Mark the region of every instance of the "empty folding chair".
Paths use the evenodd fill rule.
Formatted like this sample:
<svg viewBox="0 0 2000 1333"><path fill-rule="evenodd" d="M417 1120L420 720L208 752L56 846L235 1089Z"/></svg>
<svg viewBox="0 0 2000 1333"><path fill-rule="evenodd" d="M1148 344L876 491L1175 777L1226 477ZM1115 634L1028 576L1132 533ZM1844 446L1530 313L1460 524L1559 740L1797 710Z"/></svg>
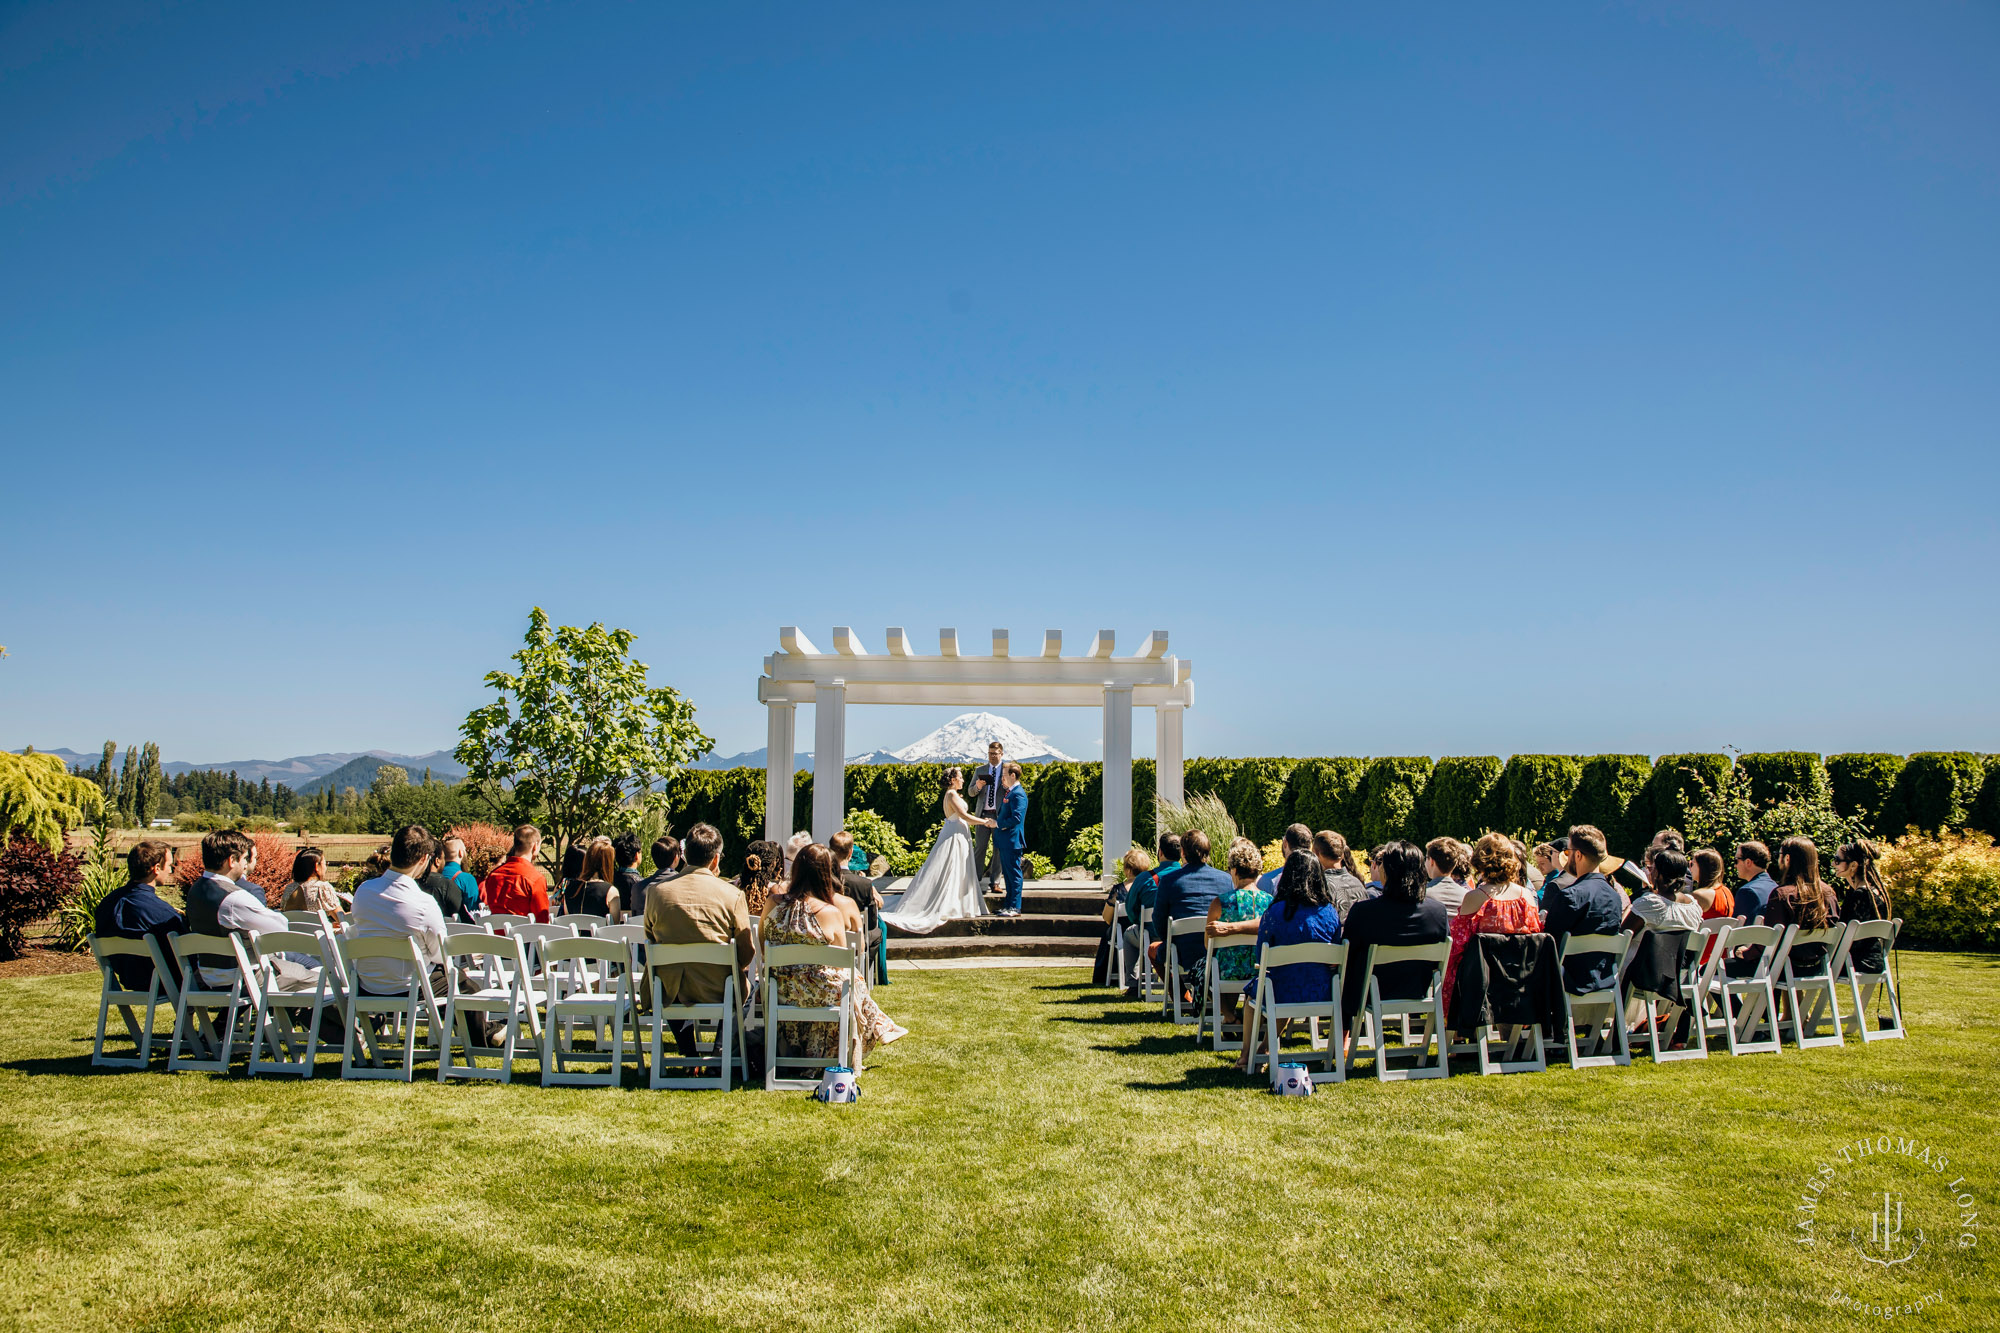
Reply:
<svg viewBox="0 0 2000 1333"><path fill-rule="evenodd" d="M1630 949L1632 931L1622 931L1615 935L1597 934L1565 937L1561 956L1564 963L1573 958L1598 954L1609 955L1613 984L1602 990L1576 994L1563 984L1564 1028L1561 1042L1548 1042L1547 1047L1561 1047L1572 1069L1630 1065L1630 1056L1621 989L1616 983ZM1589 1039L1580 1049L1576 1035L1579 1024L1589 1027Z"/></svg>
<svg viewBox="0 0 2000 1333"><path fill-rule="evenodd" d="M1240 1043L1242 1035L1242 1025L1247 1016L1240 1013L1236 1022L1225 1022L1222 1001L1227 996L1241 996L1247 981L1220 978L1219 948L1239 948L1255 952L1254 936L1240 936L1228 937L1242 943L1219 943L1214 939L1206 939L1204 975L1207 999L1197 1034L1197 1045L1212 1033L1214 1051L1225 1050L1225 1037L1232 1037Z"/></svg>
<svg viewBox="0 0 2000 1333"><path fill-rule="evenodd" d="M729 1088L732 1050L742 1078L748 1080L748 1063L742 1040L742 1016L735 977L736 945L719 943L681 944L649 943L641 946L645 960L645 983L649 989L651 1009L647 1024L648 1080L649 1088ZM666 1003L655 968L672 964L701 964L726 967L722 998L713 1004ZM682 1057L667 1026L674 1021L692 1024L696 1054ZM714 1066L718 1074L710 1079L672 1072ZM714 1036L704 1039L706 1028L714 1029Z"/></svg>
<svg viewBox="0 0 2000 1333"><path fill-rule="evenodd" d="M1183 1015L1183 993L1187 986L1188 979L1180 963L1177 941L1186 936L1204 934L1206 927L1206 916L1189 916L1169 920L1167 937L1163 950L1163 963L1166 976L1166 996L1163 1006L1163 1016L1168 1016L1175 1025L1196 1024L1200 1013L1191 1009Z"/></svg>
<svg viewBox="0 0 2000 1333"><path fill-rule="evenodd" d="M1380 1082L1448 1077L1448 1045L1442 996L1442 979L1450 948L1448 940L1432 944L1400 946L1370 945L1363 962L1366 988L1366 1012L1376 1038L1372 1053L1375 1075ZM1388 966L1409 963L1430 963L1430 976L1421 996L1411 999L1386 999L1381 995L1380 970ZM1386 1038L1386 1020L1392 1016L1404 1019L1405 1048L1396 1054L1411 1057L1411 1063L1403 1068L1394 1067ZM1347 1058L1350 1069L1357 1050L1361 1014L1350 1020ZM1409 1016L1422 1019L1422 1035L1412 1046L1407 1023ZM1434 1061L1428 1054L1434 1042L1437 1051Z"/></svg>
<svg viewBox="0 0 2000 1333"><path fill-rule="evenodd" d="M855 969L853 952L844 946L791 944L766 944L763 948L763 1013L765 1025L766 1090L816 1088L819 1073L831 1064L849 1063L855 1030ZM821 967L835 972L840 996L835 1006L785 1005L778 996L776 970L789 967ZM836 1059L785 1054L779 1035L785 1023L823 1023L837 1026ZM810 1066L814 1076L804 1079L787 1079L779 1077L779 1065Z"/></svg>
<svg viewBox="0 0 2000 1333"><path fill-rule="evenodd" d="M347 994L343 1006L345 1028L340 1074L343 1079L388 1079L412 1082L421 1027L426 1033L424 1044L427 1055L442 1058L441 1046L447 1042L445 1017L430 984L429 969L413 936L342 938L337 950L345 972ZM400 963L408 978L401 992L370 993L363 988L356 964L376 960ZM384 1054L397 1049L396 1037L401 1037L400 1062L391 1064ZM389 1019L387 1035L378 1030L379 1019ZM366 1054L365 1061L357 1062L357 1039Z"/></svg>
<svg viewBox="0 0 2000 1333"><path fill-rule="evenodd" d="M623 942L590 938L550 939L543 944L544 958L552 968L562 963L580 963L567 974L575 980L559 993L551 991L541 1038L541 1073L543 1085L619 1087L623 1071L624 1039L632 1005L628 974L618 966L629 961L629 947ZM574 1030L578 1020L590 1023L594 1049L585 1052L576 1048ZM594 1067L586 1070L571 1070L572 1063ZM608 1031L609 1051L601 1044Z"/></svg>
<svg viewBox="0 0 2000 1333"><path fill-rule="evenodd" d="M91 935L87 941L102 974L100 1005L91 1062L94 1067L148 1069L157 1008L162 1005L177 1011L179 990L166 965L156 936L148 935L141 940ZM138 1053L131 1057L106 1056L104 1051L109 1013L117 1008ZM111 959L128 957L146 960L151 973L147 990L127 989L118 982ZM143 1023L134 1012L135 1007L143 1011Z"/></svg>
<svg viewBox="0 0 2000 1333"><path fill-rule="evenodd" d="M257 937L257 1002L251 1017L253 1034L247 1073L284 1073L312 1077L317 1056L321 1015L329 1010L344 1014L344 997L338 984L338 953L318 932L262 932ZM280 992L273 959L281 952L313 957L320 972L311 991ZM306 1016L302 1027L298 1018L302 1012Z"/></svg>
<svg viewBox="0 0 2000 1333"><path fill-rule="evenodd" d="M517 1053L526 1047L540 1064L542 1028L522 939L465 935L449 937L444 941L447 992L444 1009L446 1025L438 1074L440 1083L454 1076L510 1082ZM504 1013L504 1030L497 1068L479 1066L468 1018L473 1013L489 1014ZM462 985L461 960L490 959L486 974L495 978L490 984ZM452 1059L454 1044L466 1052L463 1064Z"/></svg>
<svg viewBox="0 0 2000 1333"><path fill-rule="evenodd" d="M1903 1038L1905 1034L1898 991L1890 970L1890 960L1902 923L1901 919L1884 921L1854 921L1843 944L1834 971L1837 981L1847 988L1853 1002L1852 1020L1863 1042ZM1879 971L1856 965L1856 947L1861 941L1881 941L1880 957L1882 965ZM1889 1009L1887 1025L1878 1027L1870 1021L1875 996L1878 990L1887 998Z"/></svg>
<svg viewBox="0 0 2000 1333"><path fill-rule="evenodd" d="M1793 1028L1795 1045L1802 1049L1830 1046L1844 1047L1840 1006L1837 995L1835 966L1839 955L1843 954L1849 923L1834 923L1823 929L1808 931L1793 926L1793 936L1786 947L1783 968L1778 984L1786 996L1786 1005ZM1818 966L1809 969L1800 967L1801 949L1817 946L1821 954ZM1821 1022L1831 1022L1831 1035L1819 1035Z"/></svg>
<svg viewBox="0 0 2000 1333"><path fill-rule="evenodd" d="M1711 979L1709 994L1717 1003L1724 1022L1723 1032L1730 1055L1782 1052L1782 1042L1778 1023L1774 970L1782 964L1785 945L1793 926L1748 926L1731 929L1723 939L1728 950L1753 946L1760 951L1749 976L1730 976L1726 963Z"/></svg>
<svg viewBox="0 0 2000 1333"><path fill-rule="evenodd" d="M1279 1060L1281 1024L1288 1020L1306 1019L1311 1050L1324 1050L1324 1070L1308 1072L1314 1082L1343 1082L1347 1072L1347 1051L1342 1011L1343 980L1350 946L1345 943L1304 943L1280 946L1268 945L1260 949L1254 995L1244 1019L1252 1029L1253 1040L1248 1068L1253 1074ZM1281 966L1320 963L1332 968L1328 996L1298 1002L1278 1003L1270 973ZM1324 1044L1319 1030L1322 1019L1326 1022Z"/></svg>
<svg viewBox="0 0 2000 1333"><path fill-rule="evenodd" d="M1705 931L1687 931L1680 959L1679 985L1683 1001L1677 1004L1665 996L1648 991L1630 990L1631 998L1642 1006L1643 1030L1628 1036L1628 1053L1634 1040L1647 1048L1654 1063L1708 1058L1703 997L1707 970L1702 963L1703 953L1715 936ZM1682 1050L1669 1048L1684 1013L1690 1037Z"/></svg>
<svg viewBox="0 0 2000 1333"><path fill-rule="evenodd" d="M192 1071L226 1073L235 1052L248 1050L247 1034L238 1031L248 1023L247 1014L239 1024L239 1010L256 1003L256 978L238 936L178 935L171 938L183 975L176 1010L175 1034L169 1048L169 1072ZM182 1056L183 1041L202 1054ZM208 967L197 970L199 959L208 959Z"/></svg>

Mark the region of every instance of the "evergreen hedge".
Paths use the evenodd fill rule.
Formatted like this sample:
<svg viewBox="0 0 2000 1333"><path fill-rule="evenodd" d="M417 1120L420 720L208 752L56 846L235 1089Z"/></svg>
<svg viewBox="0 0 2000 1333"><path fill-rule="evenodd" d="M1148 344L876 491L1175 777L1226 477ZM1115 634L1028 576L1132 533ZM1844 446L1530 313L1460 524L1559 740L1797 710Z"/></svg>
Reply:
<svg viewBox="0 0 2000 1333"><path fill-rule="evenodd" d="M1362 787L1368 764L1366 759L1343 757L1301 760L1292 770L1288 786L1289 805L1287 822L1305 823L1316 830L1330 829L1344 832L1359 829Z"/></svg>
<svg viewBox="0 0 2000 1333"><path fill-rule="evenodd" d="M1904 756L1882 753L1851 753L1830 756L1826 762L1834 807L1839 814L1848 817L1865 817L1871 825L1886 832L1901 826L1893 820L1898 812L1891 809L1899 777L1906 763Z"/></svg>
<svg viewBox="0 0 2000 1333"><path fill-rule="evenodd" d="M1582 761L1573 755L1515 755L1507 761L1500 782L1501 825L1506 832L1527 839L1546 839L1563 834L1568 826L1564 817L1581 777Z"/></svg>
<svg viewBox="0 0 2000 1333"><path fill-rule="evenodd" d="M1398 839L1417 839L1424 831L1418 823L1418 799L1428 782L1433 766L1428 756L1379 758L1371 762L1364 777L1359 824L1359 846L1367 848Z"/></svg>
<svg viewBox="0 0 2000 1333"><path fill-rule="evenodd" d="M1969 752L1929 752L1910 755L1898 778L1893 814L1900 817L1901 824L1885 832L1898 833L1905 827L1915 827L1929 832L1966 826L1986 778L1985 756Z"/></svg>
<svg viewBox="0 0 2000 1333"><path fill-rule="evenodd" d="M1471 835L1499 827L1505 821L1495 798L1504 763L1496 756L1443 757L1437 761L1424 794L1421 833L1425 839L1445 835L1469 839Z"/></svg>
<svg viewBox="0 0 2000 1333"><path fill-rule="evenodd" d="M1737 763L1750 777L1752 800L1760 806L1789 798L1808 801L1827 796L1829 789L1828 774L1819 754L1807 752L1776 752L1739 755Z"/></svg>
<svg viewBox="0 0 2000 1333"><path fill-rule="evenodd" d="M1689 807L1700 803L1708 792L1718 791L1733 767L1729 755L1722 753L1688 753L1662 756L1656 761L1642 797L1646 804L1647 815L1643 822L1653 831L1669 828L1685 831Z"/></svg>
<svg viewBox="0 0 2000 1333"><path fill-rule="evenodd" d="M1651 825L1651 808L1637 799L1652 774L1652 761L1645 755L1597 755L1584 760L1564 816L1564 825L1593 824L1605 833L1609 852L1622 857L1634 857L1642 853L1655 830Z"/></svg>

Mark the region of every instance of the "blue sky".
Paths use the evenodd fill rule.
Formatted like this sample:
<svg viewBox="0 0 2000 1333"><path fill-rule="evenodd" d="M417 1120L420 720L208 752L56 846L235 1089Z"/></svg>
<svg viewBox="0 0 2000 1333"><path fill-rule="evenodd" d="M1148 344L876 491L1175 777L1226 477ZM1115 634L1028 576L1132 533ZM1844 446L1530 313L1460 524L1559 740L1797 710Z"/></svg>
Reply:
<svg viewBox="0 0 2000 1333"><path fill-rule="evenodd" d="M90 748L110 736L195 760L446 744L539 603L561 622L626 625L657 676L688 692L725 753L763 743L753 679L781 624L914 633L1117 629L1128 646L1157 626L1197 668L1189 747L1205 754L2000 748L1996 409L2000 398L2000 11L1981 5L1072 7L500 6L15 5L0 13L0 568L0 744ZM901 744L943 718L936 710L854 710L850 749ZM1097 753L1093 712L1020 715L1077 755Z"/></svg>

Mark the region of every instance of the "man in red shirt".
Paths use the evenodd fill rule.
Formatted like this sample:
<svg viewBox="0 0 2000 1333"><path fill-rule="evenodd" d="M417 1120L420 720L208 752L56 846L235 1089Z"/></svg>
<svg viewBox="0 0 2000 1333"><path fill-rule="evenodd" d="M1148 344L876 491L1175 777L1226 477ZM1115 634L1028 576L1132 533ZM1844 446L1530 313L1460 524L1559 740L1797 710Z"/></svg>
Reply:
<svg viewBox="0 0 2000 1333"><path fill-rule="evenodd" d="M532 862L543 840L536 826L525 824L514 829L511 855L491 870L481 886L481 901L493 913L527 916L538 922L547 923L550 918L549 882L545 873Z"/></svg>

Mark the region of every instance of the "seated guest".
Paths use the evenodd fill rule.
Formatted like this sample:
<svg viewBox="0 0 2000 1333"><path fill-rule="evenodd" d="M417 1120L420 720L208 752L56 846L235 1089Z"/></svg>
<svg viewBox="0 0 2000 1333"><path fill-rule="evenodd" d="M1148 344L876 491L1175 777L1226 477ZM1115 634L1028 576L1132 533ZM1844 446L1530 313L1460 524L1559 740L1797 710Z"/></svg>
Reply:
<svg viewBox="0 0 2000 1333"><path fill-rule="evenodd" d="M1467 891L1450 923L1451 950L1444 979L1444 996L1447 1014L1458 963L1474 934L1539 934L1543 925L1535 902L1523 883L1521 859L1513 841L1502 834L1488 832L1471 851L1470 867L1478 883Z"/></svg>
<svg viewBox="0 0 2000 1333"><path fill-rule="evenodd" d="M1768 872L1771 859L1768 847L1760 841L1746 841L1735 848L1735 871L1741 882L1734 892L1735 915L1743 917L1747 926L1762 924L1767 903L1777 886Z"/></svg>
<svg viewBox="0 0 2000 1333"><path fill-rule="evenodd" d="M612 840L612 847L616 863L613 882L618 894L621 911L624 916L642 916L644 907L643 888L644 879L638 868L641 858L641 847L638 835L625 832Z"/></svg>
<svg viewBox="0 0 2000 1333"><path fill-rule="evenodd" d="M1724 866L1721 854L1712 848L1704 847L1696 851L1692 859L1693 886L1692 895L1702 910L1702 919L1714 919L1734 916L1734 896L1724 880Z"/></svg>
<svg viewBox="0 0 2000 1333"><path fill-rule="evenodd" d="M1125 948L1123 932L1116 924L1118 905L1127 901L1136 880L1151 871L1152 859L1144 850L1135 847L1128 850L1120 862L1120 881L1107 892L1102 910L1105 929L1093 966L1093 985L1102 986L1110 983L1111 976L1110 965L1114 949L1122 953Z"/></svg>
<svg viewBox="0 0 2000 1333"><path fill-rule="evenodd" d="M807 846L812 845L812 837L809 832L797 831L783 845L783 866L779 876L779 883L784 884L790 880L797 855ZM781 893L786 890L780 887L777 891Z"/></svg>
<svg viewBox="0 0 2000 1333"><path fill-rule="evenodd" d="M736 990L739 1002L746 996L746 968L753 955L749 912L743 891L720 876L723 837L712 825L696 824L681 847L688 866L683 872L650 881L645 899L645 931L648 942L667 944L713 943L734 945ZM654 968L664 1005L720 1003L731 969L720 964L664 964ZM691 1024L676 1019L671 1025L680 1055L695 1055L695 1034ZM650 985L641 997L650 1012ZM655 846L656 866L660 863L659 848Z"/></svg>
<svg viewBox="0 0 2000 1333"><path fill-rule="evenodd" d="M235 934L247 940L249 957L258 958L254 942L259 933L292 930L292 922L266 904L263 890L248 878L256 863L256 847L248 836L236 830L219 830L206 834L202 842L204 873L186 892L188 933L207 935ZM308 956L281 955L271 961L279 989L288 992L312 989L318 984L319 970ZM235 967L197 966L198 979L209 988L225 989L236 981Z"/></svg>
<svg viewBox="0 0 2000 1333"><path fill-rule="evenodd" d="M449 990L444 964L445 918L437 900L419 884L417 876L424 872L438 847L426 827L412 823L396 831L391 843L388 870L356 886L350 922L353 938L409 938L415 942L417 957L427 969L432 995L442 998ZM363 993L380 997L406 994L412 981L412 964L397 959L365 958L353 962L354 979ZM488 1016L476 1013L468 1016L468 1033L474 1046L493 1045Z"/></svg>
<svg viewBox="0 0 2000 1333"><path fill-rule="evenodd" d="M1457 913L1466 892L1470 868L1470 849L1455 838L1441 837L1432 840L1425 848L1425 871L1430 878L1425 887L1426 899L1443 903L1450 912Z"/></svg>
<svg viewBox="0 0 2000 1333"><path fill-rule="evenodd" d="M854 851L854 840L852 834L843 830L831 835L827 844L840 881L840 894L854 906L849 918L851 928L864 930L871 929L877 921L881 899L872 880L851 868Z"/></svg>
<svg viewBox="0 0 2000 1333"><path fill-rule="evenodd" d="M526 917L538 922L547 922L549 918L549 882L546 873L532 863L543 842L539 830L531 824L522 824L514 830L511 850L507 858L493 868L481 886L481 898L490 913Z"/></svg>
<svg viewBox="0 0 2000 1333"><path fill-rule="evenodd" d="M591 840L584 852L584 862L578 877L567 882L562 895L563 914L583 914L601 917L614 924L622 920L622 905L616 885L616 859L613 845L609 837L599 836Z"/></svg>
<svg viewBox="0 0 2000 1333"><path fill-rule="evenodd" d="M767 840L755 840L747 846L743 869L736 878L736 886L744 893L750 916L761 919L773 896L780 892L785 865L786 853L779 843Z"/></svg>
<svg viewBox="0 0 2000 1333"><path fill-rule="evenodd" d="M1440 943L1449 940L1451 915L1443 903L1427 898L1426 852L1408 841L1398 840L1385 845L1371 859L1371 869L1381 882L1381 893L1355 904L1341 924L1343 936L1351 944L1342 1010L1349 1024L1367 1006L1367 952L1371 945L1398 946ZM1375 973L1383 999L1417 999L1427 992L1433 965L1417 961L1389 964Z"/></svg>
<svg viewBox="0 0 2000 1333"><path fill-rule="evenodd" d="M1537 864L1542 872L1542 880L1536 887L1538 906L1545 916L1549 909L1549 889L1556 886L1567 887L1576 878L1565 869L1567 864L1568 840L1565 836L1540 845L1537 850ZM1545 847L1548 854L1547 864L1543 862L1542 851Z"/></svg>
<svg viewBox="0 0 2000 1333"><path fill-rule="evenodd" d="M1380 876L1379 865L1382 854L1386 848L1386 844L1374 846L1368 854L1369 864L1365 886L1371 895L1379 894L1382 887Z"/></svg>
<svg viewBox="0 0 2000 1333"><path fill-rule="evenodd" d="M175 985L179 985L178 961L167 938L170 933L185 933L189 930L182 914L159 897L155 888L173 877L174 853L169 843L146 839L127 852L128 883L106 895L93 911L94 931L99 937L138 940L151 936L157 938ZM148 958L121 956L109 960L119 987L129 990L147 990L152 982L153 966Z"/></svg>
<svg viewBox="0 0 2000 1333"><path fill-rule="evenodd" d="M1687 857L1668 846L1662 846L1652 852L1649 881L1645 889L1634 897L1623 927L1637 931L1643 926L1662 932L1697 930L1702 916L1701 908L1691 891L1693 887Z"/></svg>
<svg viewBox="0 0 2000 1333"><path fill-rule="evenodd" d="M1314 832L1303 823L1295 823L1285 828L1281 841L1281 857L1287 857L1295 851L1310 850L1313 844ZM1277 880L1282 872L1282 858L1280 866L1260 875L1259 889L1268 895L1274 893Z"/></svg>
<svg viewBox="0 0 2000 1333"><path fill-rule="evenodd" d="M666 882L677 876L683 870L681 842L671 834L663 834L653 842L651 850L655 872L641 882L632 901L625 904L628 920L634 917L644 918L648 895L653 886Z"/></svg>
<svg viewBox="0 0 2000 1333"><path fill-rule="evenodd" d="M1571 878L1567 885L1559 878L1555 885L1544 889L1541 906L1545 930L1561 943L1569 937L1619 933L1626 909L1623 898L1598 869L1606 854L1605 836L1595 826L1581 825L1569 829L1562 871ZM1611 988L1616 984L1616 966L1609 954L1595 953L1564 960L1564 983L1570 994L1581 995Z"/></svg>
<svg viewBox="0 0 2000 1333"><path fill-rule="evenodd" d="M446 873L449 854L444 845L440 845L424 868L411 872L421 888L438 904L444 920L471 923L477 922L459 878Z"/></svg>
<svg viewBox="0 0 2000 1333"><path fill-rule="evenodd" d="M1342 834L1329 830L1322 830L1313 836L1312 849L1324 872L1328 899L1337 914L1343 919L1353 904L1368 896L1368 890L1353 853Z"/></svg>
<svg viewBox="0 0 2000 1333"><path fill-rule="evenodd" d="M1207 834L1192 829L1181 836L1183 868L1161 879L1154 911L1152 937L1155 942L1165 942L1170 921L1190 917L1206 917L1211 904L1234 886L1229 875L1206 864L1211 848ZM1203 937L1198 934L1181 935L1176 947L1181 973L1191 981L1202 969L1205 950ZM1167 970L1164 953L1159 964L1163 976Z"/></svg>
<svg viewBox="0 0 2000 1333"><path fill-rule="evenodd" d="M1180 835L1163 831L1156 839L1160 865L1136 875L1124 896L1127 924L1122 943L1125 954L1125 972L1128 982L1124 995L1129 999L1139 999L1139 945L1140 923L1147 921L1156 904L1161 878L1182 870L1182 841Z"/></svg>
<svg viewBox="0 0 2000 1333"><path fill-rule="evenodd" d="M465 866L467 851L465 841L453 835L440 839L439 857L441 861L438 872L458 890L458 895L467 910L467 920L472 920L471 912L480 906L478 880Z"/></svg>
<svg viewBox="0 0 2000 1333"><path fill-rule="evenodd" d="M1232 844L1226 862L1233 886L1210 905L1204 937L1219 942L1215 952L1218 981L1245 981L1255 975L1256 951L1247 941L1222 947L1221 942L1232 936L1256 936L1265 910L1270 906L1274 895L1263 888L1261 852L1251 840L1239 838ZM1204 966L1195 994L1197 1004L1206 1007ZM1309 830L1305 846L1291 849L1295 853L1307 853L1311 843ZM1225 1007L1225 1021L1234 1021L1234 1008ZM1232 996L1228 1005L1237 1003Z"/></svg>
<svg viewBox="0 0 2000 1333"><path fill-rule="evenodd" d="M1777 886L1766 904L1763 921L1770 926L1797 925L1801 931L1823 930L1839 919L1839 905L1833 888L1820 879L1817 847L1809 838L1798 836L1784 840L1777 855ZM1796 945L1787 956L1794 974L1816 973L1825 966L1828 950L1825 944Z"/></svg>
<svg viewBox="0 0 2000 1333"><path fill-rule="evenodd" d="M291 870L291 880L280 894L280 911L319 911L325 913L330 923L338 927L342 914L338 890L325 879L325 855L320 848L302 845L296 852Z"/></svg>
<svg viewBox="0 0 2000 1333"><path fill-rule="evenodd" d="M1328 898L1331 877L1320 856L1301 852L1290 855L1281 869L1277 887L1258 924L1256 939L1259 953L1265 948L1305 943L1339 943L1342 937L1342 920ZM1274 1004L1291 1004L1325 1000L1330 994L1332 967L1318 962L1281 965L1267 973ZM1243 1048L1236 1066L1245 1071L1254 1050L1247 1006L1255 1003L1257 988L1254 970L1244 992L1245 1016Z"/></svg>
<svg viewBox="0 0 2000 1333"><path fill-rule="evenodd" d="M586 839L579 838L566 849L560 862L559 886L553 896L552 911L557 912L567 911L561 905L569 896L573 888L581 882L585 874L585 865L589 843Z"/></svg>
<svg viewBox="0 0 2000 1333"><path fill-rule="evenodd" d="M1838 917L1843 920L1863 922L1893 919L1892 902L1878 867L1878 852L1874 844L1865 840L1840 845L1835 854L1834 869L1845 885L1838 902ZM1886 970L1886 953L1883 941L1878 938L1855 941L1850 954L1853 968L1857 971L1879 973Z"/></svg>
<svg viewBox="0 0 2000 1333"><path fill-rule="evenodd" d="M792 856L792 876L785 894L773 898L760 924L760 934L765 945L808 944L846 945L847 936L832 858L826 847L808 842ZM786 966L770 969L779 1004L807 1007L829 1007L839 1004L845 973L827 966ZM849 1053L840 1051L837 1025L811 1022L780 1022L777 1042L783 1052L846 1063ZM853 1067L858 1069L868 1050L906 1034L858 990L855 1005L858 1030L854 1035Z"/></svg>

